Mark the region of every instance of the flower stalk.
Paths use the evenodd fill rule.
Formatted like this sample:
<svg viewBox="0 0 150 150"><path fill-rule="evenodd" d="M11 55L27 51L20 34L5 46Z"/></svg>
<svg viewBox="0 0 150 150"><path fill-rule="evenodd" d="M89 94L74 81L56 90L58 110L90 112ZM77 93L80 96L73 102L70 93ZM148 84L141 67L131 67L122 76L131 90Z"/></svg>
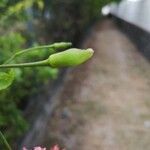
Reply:
<svg viewBox="0 0 150 150"><path fill-rule="evenodd" d="M49 66L48 60L42 60L44 61L40 61L27 63L13 64L6 64L0 65L0 68L19 68L30 67L34 67L45 66Z"/></svg>
<svg viewBox="0 0 150 150"><path fill-rule="evenodd" d="M0 141L3 141L4 144L7 149L8 150L12 150L12 149L6 139L1 131L0 132L0 138L1 140Z"/></svg>
<svg viewBox="0 0 150 150"><path fill-rule="evenodd" d="M49 66L55 68L68 67L72 67L77 66L85 62L90 59L93 55L94 51L90 48L85 50L78 49L76 48L72 48L61 52L55 53L49 56L49 58L45 60L34 62L25 63L15 64L4 64L0 65L0 68L15 68L32 67Z"/></svg>

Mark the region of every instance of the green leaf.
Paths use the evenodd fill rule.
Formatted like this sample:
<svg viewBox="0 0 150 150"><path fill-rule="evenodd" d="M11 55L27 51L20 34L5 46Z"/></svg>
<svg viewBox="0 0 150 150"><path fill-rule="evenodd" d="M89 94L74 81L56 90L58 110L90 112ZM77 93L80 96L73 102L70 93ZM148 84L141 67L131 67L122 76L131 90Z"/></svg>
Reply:
<svg viewBox="0 0 150 150"><path fill-rule="evenodd" d="M4 72L0 72L0 90L1 90L5 89L11 85L14 79L15 75L14 71L12 68L8 73Z"/></svg>

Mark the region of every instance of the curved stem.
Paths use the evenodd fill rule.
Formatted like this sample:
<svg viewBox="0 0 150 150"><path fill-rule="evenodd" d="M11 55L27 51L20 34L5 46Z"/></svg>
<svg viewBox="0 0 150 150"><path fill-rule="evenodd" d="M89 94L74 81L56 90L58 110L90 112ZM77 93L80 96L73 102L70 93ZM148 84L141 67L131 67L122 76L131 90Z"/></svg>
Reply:
<svg viewBox="0 0 150 150"><path fill-rule="evenodd" d="M4 144L7 149L8 150L12 150L9 144L4 136L0 130L0 136Z"/></svg>
<svg viewBox="0 0 150 150"><path fill-rule="evenodd" d="M8 60L3 63L6 64L10 62L17 57L15 56L17 55L12 55L14 56L11 56Z"/></svg>
<svg viewBox="0 0 150 150"><path fill-rule="evenodd" d="M0 68L19 68L28 67L32 67L45 66L50 66L48 62L48 59L46 59L46 60L34 62L27 63L13 64L6 64L0 65Z"/></svg>
<svg viewBox="0 0 150 150"><path fill-rule="evenodd" d="M72 43L68 42L58 42L60 43L55 43L50 45L46 45L34 47L26 49L23 50L16 53L9 58L4 64L6 64L10 62L17 57L19 57L19 56L32 51L34 50L38 50L47 48L51 48L51 50L55 50L60 49L71 47Z"/></svg>

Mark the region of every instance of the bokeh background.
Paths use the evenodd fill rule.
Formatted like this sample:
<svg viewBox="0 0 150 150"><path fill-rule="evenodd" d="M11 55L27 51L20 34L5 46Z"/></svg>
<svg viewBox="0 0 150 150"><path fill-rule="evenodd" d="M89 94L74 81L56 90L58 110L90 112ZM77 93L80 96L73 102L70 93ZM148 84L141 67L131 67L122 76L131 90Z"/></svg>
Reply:
<svg viewBox="0 0 150 150"><path fill-rule="evenodd" d="M94 49L95 53L93 59L80 67L60 69L46 67L44 68L35 68L15 69L16 75L15 81L12 86L5 90L0 92L0 129L3 133L13 149L20 149L24 145L29 148L38 145L49 147L57 143L68 150L93 150L134 150L149 150L150 146L150 93L150 67L149 63L150 49L149 41L150 37L149 32L149 28L150 18L148 9L150 5L149 1L135 0L44 0L0 0L0 62L1 64L14 53L23 49L30 47L64 41L68 41L73 43L73 47L85 48L90 47ZM34 51L19 59L14 60L14 63L39 60L46 58L50 54L46 51ZM4 150L1 142L0 149Z"/></svg>

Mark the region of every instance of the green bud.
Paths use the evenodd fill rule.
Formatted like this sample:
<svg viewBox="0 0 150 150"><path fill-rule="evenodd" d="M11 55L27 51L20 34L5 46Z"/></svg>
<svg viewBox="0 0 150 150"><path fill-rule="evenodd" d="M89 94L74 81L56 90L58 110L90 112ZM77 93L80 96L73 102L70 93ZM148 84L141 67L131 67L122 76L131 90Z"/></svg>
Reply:
<svg viewBox="0 0 150 150"><path fill-rule="evenodd" d="M79 65L85 62L92 57L93 53L94 53L93 49L89 48L89 49L84 50L73 48L71 49L69 49L65 51L57 53L50 55L50 58L49 56L48 61L50 65L51 66L55 68L62 67L70 67Z"/></svg>

